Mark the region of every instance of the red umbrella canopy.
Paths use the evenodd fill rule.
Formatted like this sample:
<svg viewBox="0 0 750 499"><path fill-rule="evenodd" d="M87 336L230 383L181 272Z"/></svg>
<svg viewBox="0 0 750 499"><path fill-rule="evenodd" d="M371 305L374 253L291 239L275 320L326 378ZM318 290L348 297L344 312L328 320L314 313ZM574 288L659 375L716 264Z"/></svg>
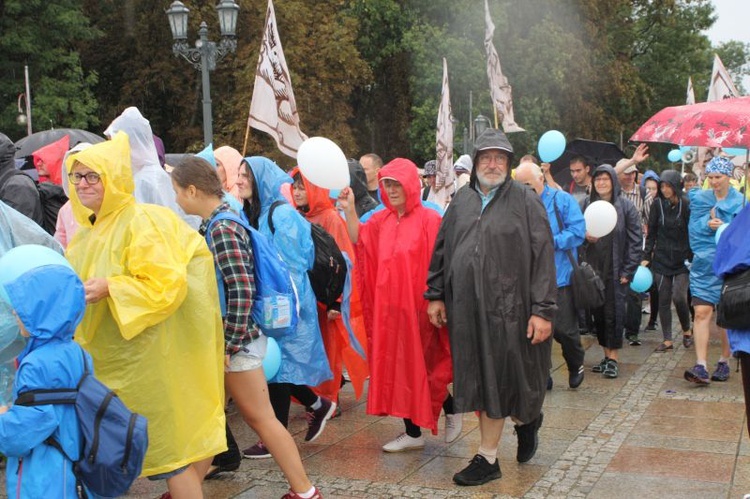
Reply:
<svg viewBox="0 0 750 499"><path fill-rule="evenodd" d="M697 146L731 148L739 147L750 149L750 97L741 97L719 101L663 108L652 117L631 137L629 141L670 143L684 146Z"/></svg>

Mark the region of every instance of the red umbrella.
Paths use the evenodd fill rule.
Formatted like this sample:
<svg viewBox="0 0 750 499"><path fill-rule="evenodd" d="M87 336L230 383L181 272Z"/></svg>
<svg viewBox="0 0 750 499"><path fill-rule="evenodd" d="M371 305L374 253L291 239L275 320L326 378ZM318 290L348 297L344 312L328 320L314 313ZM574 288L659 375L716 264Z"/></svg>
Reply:
<svg viewBox="0 0 750 499"><path fill-rule="evenodd" d="M647 121L629 140L637 142L656 142L669 143L685 146L695 146L733 148L740 147L750 150L750 97L740 97L718 101L664 108Z"/></svg>

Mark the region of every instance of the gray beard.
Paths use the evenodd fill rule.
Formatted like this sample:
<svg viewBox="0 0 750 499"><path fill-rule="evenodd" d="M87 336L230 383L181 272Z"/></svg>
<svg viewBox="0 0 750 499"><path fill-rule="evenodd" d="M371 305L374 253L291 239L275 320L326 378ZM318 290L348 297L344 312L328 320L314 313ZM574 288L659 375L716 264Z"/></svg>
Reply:
<svg viewBox="0 0 750 499"><path fill-rule="evenodd" d="M507 177L507 173L502 173L500 177L497 181L489 181L481 174L477 172L477 180L479 184L482 189L490 190L501 185L505 181Z"/></svg>

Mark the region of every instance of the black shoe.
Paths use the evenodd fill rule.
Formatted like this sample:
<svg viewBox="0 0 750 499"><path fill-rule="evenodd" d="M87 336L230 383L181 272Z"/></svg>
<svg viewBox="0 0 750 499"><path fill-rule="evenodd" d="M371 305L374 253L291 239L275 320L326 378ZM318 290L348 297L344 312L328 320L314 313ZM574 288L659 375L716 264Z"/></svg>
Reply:
<svg viewBox="0 0 750 499"><path fill-rule="evenodd" d="M553 389L553 380L551 376L548 376L546 387L547 390L549 391Z"/></svg>
<svg viewBox="0 0 750 499"><path fill-rule="evenodd" d="M321 407L316 410L309 409L305 415L308 421L308 430L304 440L307 442L313 441L319 437L326 425L326 421L332 417L336 410L337 404L323 397L320 397L321 403Z"/></svg>
<svg viewBox="0 0 750 499"><path fill-rule="evenodd" d="M585 369L582 364L578 369L575 369L569 372L569 387L574 389L580 386L584 378Z"/></svg>
<svg viewBox="0 0 750 499"><path fill-rule="evenodd" d="M625 337L628 342L630 346L639 346L642 344L637 333L627 333L626 332Z"/></svg>
<svg viewBox="0 0 750 499"><path fill-rule="evenodd" d="M490 481L501 478L502 474L497 459L494 464L489 464L487 460L482 456L478 454L473 457L468 466L453 476L453 481L459 485L470 486L481 485Z"/></svg>
<svg viewBox="0 0 750 499"><path fill-rule="evenodd" d="M604 370L609 360L609 358L605 357L597 364L592 367L592 372L597 373L603 373Z"/></svg>
<svg viewBox="0 0 750 499"><path fill-rule="evenodd" d="M539 441L538 436L538 431L542 424L543 420L543 413L541 413L533 422L523 425L514 425L518 441L517 456L517 461L520 463L525 463L532 459L535 454L536 453Z"/></svg>

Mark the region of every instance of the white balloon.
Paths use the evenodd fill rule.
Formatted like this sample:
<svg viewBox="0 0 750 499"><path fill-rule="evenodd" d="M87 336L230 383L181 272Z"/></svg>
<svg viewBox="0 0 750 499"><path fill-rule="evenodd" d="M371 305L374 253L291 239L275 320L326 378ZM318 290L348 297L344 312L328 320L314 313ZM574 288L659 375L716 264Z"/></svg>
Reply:
<svg viewBox="0 0 750 499"><path fill-rule="evenodd" d="M586 230L591 236L599 238L607 235L614 230L617 222L617 214L613 204L603 200L598 200L590 204L585 210L584 215L586 226Z"/></svg>
<svg viewBox="0 0 750 499"><path fill-rule="evenodd" d="M323 137L310 137L302 143L297 154L297 159L301 173L314 185L327 189L342 189L350 185L350 178L347 160L342 150L332 141Z"/></svg>

